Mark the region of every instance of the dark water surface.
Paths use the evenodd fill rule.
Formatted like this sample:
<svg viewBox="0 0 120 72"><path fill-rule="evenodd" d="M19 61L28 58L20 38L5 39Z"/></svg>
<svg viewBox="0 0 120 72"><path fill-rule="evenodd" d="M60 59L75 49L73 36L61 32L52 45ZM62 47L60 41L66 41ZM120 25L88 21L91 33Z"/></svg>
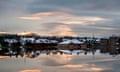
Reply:
<svg viewBox="0 0 120 72"><path fill-rule="evenodd" d="M51 55L49 56L45 54L42 54L37 57L32 59L23 57L25 58L17 57L19 58L11 57L13 58L0 56L0 72L120 72L120 55L118 55L114 57L110 55L106 54L103 54L97 53L94 55L93 55L90 53L87 55L82 54L78 55L75 54L71 55L64 55L66 54L61 55L57 54L59 55Z"/></svg>

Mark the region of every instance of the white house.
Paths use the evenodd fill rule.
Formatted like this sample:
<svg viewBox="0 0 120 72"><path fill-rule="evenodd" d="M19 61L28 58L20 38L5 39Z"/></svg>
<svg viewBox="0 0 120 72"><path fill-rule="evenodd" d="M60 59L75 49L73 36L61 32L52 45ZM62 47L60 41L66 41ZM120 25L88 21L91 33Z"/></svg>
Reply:
<svg viewBox="0 0 120 72"><path fill-rule="evenodd" d="M37 39L36 38L35 43L49 43L51 42L47 39Z"/></svg>
<svg viewBox="0 0 120 72"><path fill-rule="evenodd" d="M3 41L10 43L16 43L19 42L15 39L6 39Z"/></svg>
<svg viewBox="0 0 120 72"><path fill-rule="evenodd" d="M76 39L70 39L72 40L67 40L59 43L58 45L58 49L67 50L72 49L76 50L74 49L79 49L81 44L85 43L83 42L82 42Z"/></svg>
<svg viewBox="0 0 120 72"><path fill-rule="evenodd" d="M23 43L27 42L34 43L35 39L36 38L31 37L27 38L26 37L22 37L20 41Z"/></svg>

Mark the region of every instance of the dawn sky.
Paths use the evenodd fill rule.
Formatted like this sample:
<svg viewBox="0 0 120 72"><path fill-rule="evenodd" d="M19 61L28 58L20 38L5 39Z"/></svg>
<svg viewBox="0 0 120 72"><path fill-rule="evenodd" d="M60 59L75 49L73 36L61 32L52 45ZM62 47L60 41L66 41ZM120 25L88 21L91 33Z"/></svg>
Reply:
<svg viewBox="0 0 120 72"><path fill-rule="evenodd" d="M120 35L120 0L0 0L0 31L3 32L11 32L15 33L27 31L25 32L33 32L38 33L41 35L46 35L65 36L92 36L93 32L96 36L102 37L105 36L109 36L113 34Z"/></svg>

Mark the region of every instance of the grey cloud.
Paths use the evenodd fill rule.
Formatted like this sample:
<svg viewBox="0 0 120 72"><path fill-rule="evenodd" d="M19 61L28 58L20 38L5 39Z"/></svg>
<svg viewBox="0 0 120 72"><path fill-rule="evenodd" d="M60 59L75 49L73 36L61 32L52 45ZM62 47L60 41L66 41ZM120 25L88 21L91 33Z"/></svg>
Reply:
<svg viewBox="0 0 120 72"><path fill-rule="evenodd" d="M50 31L56 29L56 27L58 27L62 25L66 26L66 24L58 22L49 22L51 23L46 23L40 24L37 26L42 26L44 28L43 31Z"/></svg>
<svg viewBox="0 0 120 72"><path fill-rule="evenodd" d="M26 9L29 3L30 3L34 0L29 1L31 0L0 0L0 13L1 15L10 14L11 13L12 14L23 13L27 11Z"/></svg>
<svg viewBox="0 0 120 72"><path fill-rule="evenodd" d="M60 25L66 25L66 24L58 22L50 22L52 23L47 23L41 24L44 26L48 28L52 28L57 26Z"/></svg>
<svg viewBox="0 0 120 72"><path fill-rule="evenodd" d="M34 12L33 9L35 8L39 10L40 9L43 7L50 8L52 8L52 10L55 9L56 10L60 10L60 8L64 8L68 9L72 10L71 9L76 11L80 10L78 11L83 10L97 11L96 10L100 11L98 10L102 11L100 10L107 11L109 10L110 11L116 10L114 11L119 11L120 9L120 3L119 5L120 1L118 0L37 0L32 3L31 4L32 6L28 8L30 8L32 12Z"/></svg>
<svg viewBox="0 0 120 72"><path fill-rule="evenodd" d="M72 25L70 26L74 33L75 32L78 34L84 36L82 35L88 36L92 36L93 33L97 35L95 36L103 36L101 37L105 36L109 36L113 34L120 34L120 29L119 28L120 26L116 26L114 25L112 26L108 24L108 25L103 24L105 25L102 25L98 24L100 25L94 24L96 25L84 26L76 25Z"/></svg>

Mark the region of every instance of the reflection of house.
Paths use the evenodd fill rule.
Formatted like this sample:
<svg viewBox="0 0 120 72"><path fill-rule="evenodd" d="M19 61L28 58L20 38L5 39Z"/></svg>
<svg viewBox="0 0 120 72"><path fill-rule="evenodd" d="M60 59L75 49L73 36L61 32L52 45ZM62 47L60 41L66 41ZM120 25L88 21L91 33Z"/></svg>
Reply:
<svg viewBox="0 0 120 72"><path fill-rule="evenodd" d="M109 52L111 54L116 54L120 53L120 41L119 43L120 37L114 36L113 36L108 39L101 39L100 45L101 49L101 52Z"/></svg>
<svg viewBox="0 0 120 72"><path fill-rule="evenodd" d="M87 48L87 43L85 42L80 45L81 49L82 50L86 50Z"/></svg>
<svg viewBox="0 0 120 72"><path fill-rule="evenodd" d="M114 54L119 52L120 50L120 42L119 44L120 37L113 36L109 38L109 49L108 49L111 54Z"/></svg>
<svg viewBox="0 0 120 72"><path fill-rule="evenodd" d="M85 43L83 42L82 42L76 39L71 39L73 40L67 40L62 42L58 44L58 49L67 50L74 50L72 49L76 50L74 49L80 49L81 45ZM86 46L81 46L84 48Z"/></svg>
<svg viewBox="0 0 120 72"><path fill-rule="evenodd" d="M108 39L106 38L102 38L100 42L100 46L101 52L108 52Z"/></svg>
<svg viewBox="0 0 120 72"><path fill-rule="evenodd" d="M57 43L55 41L54 43L47 39L37 39L37 41L36 39L34 43L33 43L31 48L35 50L55 50L57 45Z"/></svg>
<svg viewBox="0 0 120 72"><path fill-rule="evenodd" d="M31 47L33 51L34 50L56 50L56 48L57 44L53 43L33 43Z"/></svg>

